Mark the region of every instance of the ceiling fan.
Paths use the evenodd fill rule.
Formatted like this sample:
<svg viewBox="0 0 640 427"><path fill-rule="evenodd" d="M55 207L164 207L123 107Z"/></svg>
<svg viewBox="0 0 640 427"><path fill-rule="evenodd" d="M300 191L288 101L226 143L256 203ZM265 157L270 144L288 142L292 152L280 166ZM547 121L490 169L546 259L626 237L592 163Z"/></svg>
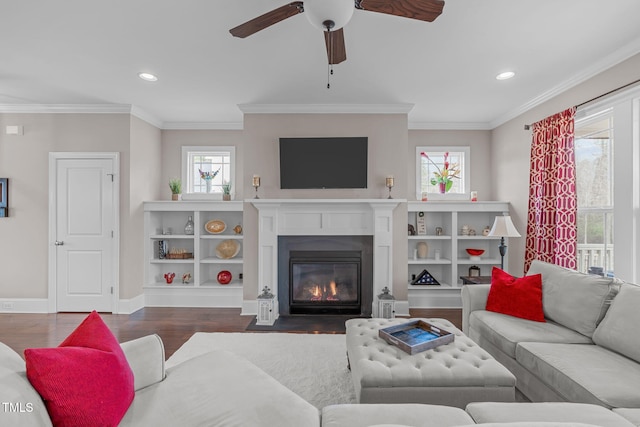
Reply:
<svg viewBox="0 0 640 427"><path fill-rule="evenodd" d="M325 42L329 65L338 64L346 60L346 52L343 29L350 19L355 9L370 11L425 21L432 22L441 14L444 6L444 1L440 0L308 0L304 1L295 1L275 9L231 29L230 33L235 37L244 38L286 19L304 12L311 23L324 31Z"/></svg>

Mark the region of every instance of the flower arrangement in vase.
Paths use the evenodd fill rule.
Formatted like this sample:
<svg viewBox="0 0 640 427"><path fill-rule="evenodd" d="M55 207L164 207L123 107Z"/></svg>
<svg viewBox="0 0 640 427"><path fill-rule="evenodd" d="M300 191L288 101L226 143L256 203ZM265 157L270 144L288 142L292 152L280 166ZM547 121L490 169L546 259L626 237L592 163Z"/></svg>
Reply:
<svg viewBox="0 0 640 427"><path fill-rule="evenodd" d="M205 182L206 186L206 192L209 193L211 192L212 182L213 179L217 176L221 169L222 168L218 168L218 170L210 172L204 171L200 169L198 169L200 174L201 180L202 178Z"/></svg>
<svg viewBox="0 0 640 427"><path fill-rule="evenodd" d="M445 152L444 155L443 167L442 169L424 152L420 152L421 156L427 159L437 170L433 172L434 176L430 181L431 185L438 186L440 194L444 194L450 190L453 184L453 178L460 179L460 166L456 163L450 164L448 157L449 157L449 152Z"/></svg>

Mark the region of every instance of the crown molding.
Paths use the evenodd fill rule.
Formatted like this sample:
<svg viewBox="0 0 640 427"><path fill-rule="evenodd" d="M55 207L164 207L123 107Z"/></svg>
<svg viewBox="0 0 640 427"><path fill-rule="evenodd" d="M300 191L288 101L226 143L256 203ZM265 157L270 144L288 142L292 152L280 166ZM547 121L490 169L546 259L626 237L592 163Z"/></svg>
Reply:
<svg viewBox="0 0 640 427"><path fill-rule="evenodd" d="M413 108L415 104L403 103L397 104L238 104L238 108L245 114L408 114Z"/></svg>
<svg viewBox="0 0 640 427"><path fill-rule="evenodd" d="M490 123L478 122L415 122L409 121L408 128L410 130L492 130Z"/></svg>
<svg viewBox="0 0 640 427"><path fill-rule="evenodd" d="M108 114L131 113L131 106L126 104L0 104L0 113L69 113L85 113Z"/></svg>
<svg viewBox="0 0 640 427"><path fill-rule="evenodd" d="M243 130L244 126L243 122L164 122L162 126L162 130Z"/></svg>
<svg viewBox="0 0 640 427"><path fill-rule="evenodd" d="M640 39L637 39L606 56L581 72L575 75L517 108L490 122L491 130L515 118L574 87L619 64L640 52Z"/></svg>
<svg viewBox="0 0 640 427"><path fill-rule="evenodd" d="M163 122L156 117L142 109L131 104L130 109L130 114L146 122L159 129L163 129Z"/></svg>

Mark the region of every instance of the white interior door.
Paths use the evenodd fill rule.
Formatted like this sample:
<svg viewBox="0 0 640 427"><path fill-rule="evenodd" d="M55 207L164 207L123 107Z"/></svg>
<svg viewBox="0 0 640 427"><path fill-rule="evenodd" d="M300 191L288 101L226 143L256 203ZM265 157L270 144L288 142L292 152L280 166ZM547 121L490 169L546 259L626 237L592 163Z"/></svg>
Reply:
<svg viewBox="0 0 640 427"><path fill-rule="evenodd" d="M117 193L115 175L116 161L112 158L56 158L54 162L55 166L55 198L53 211L55 218L52 222L54 227L52 247L54 254L55 271L52 276L55 283L56 311L76 311L87 312L93 310L104 312L114 312L114 302L117 270L116 251L114 241L117 210L114 198Z"/></svg>

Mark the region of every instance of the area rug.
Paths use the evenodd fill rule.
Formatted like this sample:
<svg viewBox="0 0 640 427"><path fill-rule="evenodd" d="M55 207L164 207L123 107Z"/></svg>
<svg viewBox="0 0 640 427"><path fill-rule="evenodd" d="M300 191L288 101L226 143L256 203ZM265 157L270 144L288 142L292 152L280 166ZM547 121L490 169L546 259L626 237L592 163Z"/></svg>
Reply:
<svg viewBox="0 0 640 427"><path fill-rule="evenodd" d="M335 404L356 403L355 393L347 365L346 350L346 336L341 334L304 334L282 333L207 333L197 332L166 361L167 368L212 350L223 349L232 352L249 360L294 392L319 409L325 406Z"/></svg>

